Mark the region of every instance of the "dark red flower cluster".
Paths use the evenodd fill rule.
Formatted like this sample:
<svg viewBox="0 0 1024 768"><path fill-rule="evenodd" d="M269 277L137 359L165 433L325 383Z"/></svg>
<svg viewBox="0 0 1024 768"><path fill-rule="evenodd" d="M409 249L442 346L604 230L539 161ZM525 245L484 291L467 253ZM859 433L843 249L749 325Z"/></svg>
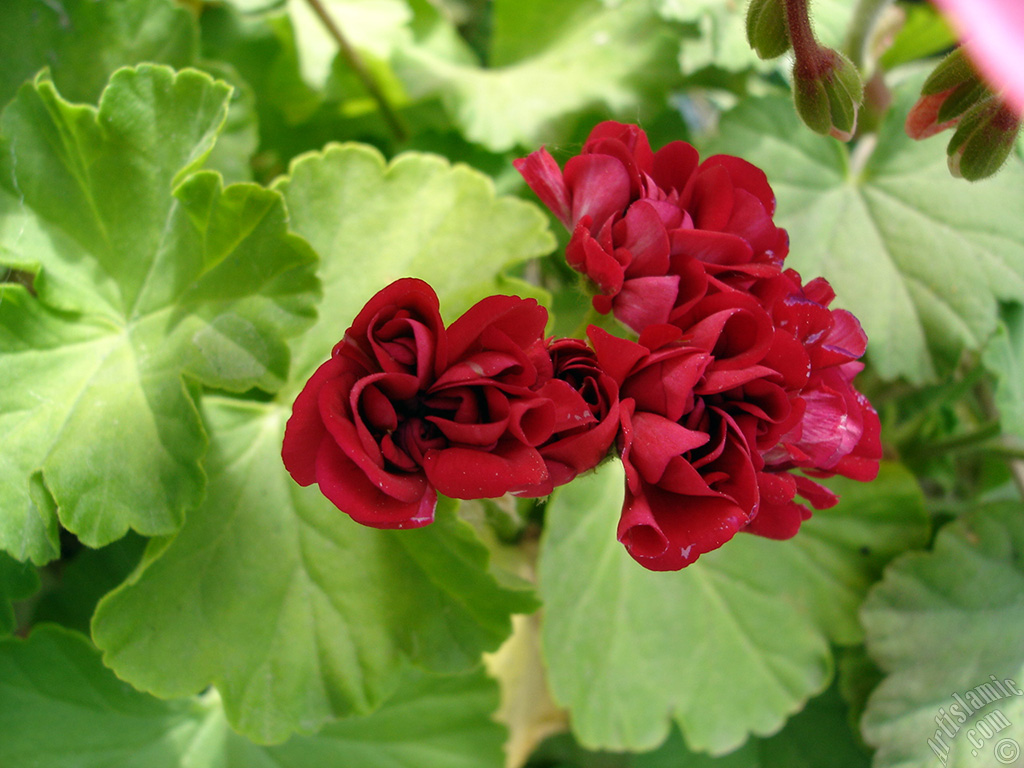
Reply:
<svg viewBox="0 0 1024 768"><path fill-rule="evenodd" d="M635 342L591 327L590 336L600 367L619 384L621 420L618 449L627 473L626 494L618 535L632 557L655 571L682 568L743 530L775 538L791 538L810 513L796 495L820 509L836 503L832 493L809 478L840 474L864 481L875 477L881 453L878 416L852 384L867 338L851 313L828 308L835 294L820 277L804 285L796 271L783 269L789 237L773 223L774 195L762 171L736 157L714 156L700 162L695 148L678 140L653 153L642 129L609 121L594 128L581 154L568 160L563 171L543 148L515 164L531 187L572 233L566 259L596 287L593 304L640 335Z"/></svg>
<svg viewBox="0 0 1024 768"><path fill-rule="evenodd" d="M324 496L359 523L378 528L414 528L432 522L438 492L459 499L491 498L510 493L539 497L596 465L608 451L619 426L616 384L596 367L595 356L581 341L544 342L547 311L532 300L496 295L479 302L445 329L436 294L425 282L407 277L387 286L368 302L335 348L330 359L316 371L296 400L283 443L284 465L300 485L318 484Z"/></svg>
<svg viewBox="0 0 1024 768"><path fill-rule="evenodd" d="M819 510L835 503L834 494L810 478L840 475L866 481L876 476L881 452L878 416L853 385L867 338L851 313L829 307L835 295L823 278L804 283L795 271L783 269L789 238L773 221L774 195L762 171L735 157L717 156L701 161L692 146L676 141L654 153L639 127L603 122L563 170L543 148L516 164L531 187L572 232L566 258L595 285L594 306L636 332L635 341L590 326L590 345L579 339L544 339L547 311L532 300L496 295L483 300L445 328L433 289L418 279L399 279L372 298L296 400L282 447L285 465L299 484L317 483L328 499L358 522L380 528L418 527L431 522L438 493L461 499L544 495L600 463L614 443L626 471L625 501L617 535L637 562L657 571L682 568L743 530L774 538L791 538L810 513L797 496Z"/></svg>

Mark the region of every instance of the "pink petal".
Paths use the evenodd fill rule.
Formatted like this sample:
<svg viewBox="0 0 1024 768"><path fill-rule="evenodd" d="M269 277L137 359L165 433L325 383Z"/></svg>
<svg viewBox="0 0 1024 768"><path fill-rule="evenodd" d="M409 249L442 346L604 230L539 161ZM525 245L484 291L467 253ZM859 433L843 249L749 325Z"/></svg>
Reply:
<svg viewBox="0 0 1024 768"><path fill-rule="evenodd" d="M677 296L680 277L673 275L627 279L623 284L622 288L612 301L612 306L615 318L630 328L638 332L655 324L667 324Z"/></svg>
<svg viewBox="0 0 1024 768"><path fill-rule="evenodd" d="M1024 4L1018 0L935 0L935 4L948 16L964 41L969 56L990 83L1003 91L1004 100L1020 114L1024 115L1024 35Z"/></svg>

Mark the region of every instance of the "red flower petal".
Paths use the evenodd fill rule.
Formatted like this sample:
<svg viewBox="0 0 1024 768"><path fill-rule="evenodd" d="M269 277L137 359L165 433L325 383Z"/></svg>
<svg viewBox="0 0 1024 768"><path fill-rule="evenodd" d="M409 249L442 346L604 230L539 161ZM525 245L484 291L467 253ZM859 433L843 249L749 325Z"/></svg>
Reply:
<svg viewBox="0 0 1024 768"><path fill-rule="evenodd" d="M547 478L545 463L537 450L511 439L499 445L491 452L481 451L458 447L428 452L424 459L423 466L427 477L440 493L450 497L464 499L496 498L510 492L537 485Z"/></svg>
<svg viewBox="0 0 1024 768"><path fill-rule="evenodd" d="M573 226L569 196L561 170L556 162L546 149L542 148L530 154L527 158L513 160L513 164L533 191L557 218L570 230Z"/></svg>
<svg viewBox="0 0 1024 768"><path fill-rule="evenodd" d="M421 475L409 475L410 486L415 486L420 491L406 500L396 498L384 492L371 482L364 471L347 457L330 439L325 439L321 446L316 464L316 478L321 491L332 503L359 523L376 528L416 528L432 523L436 502L436 494Z"/></svg>

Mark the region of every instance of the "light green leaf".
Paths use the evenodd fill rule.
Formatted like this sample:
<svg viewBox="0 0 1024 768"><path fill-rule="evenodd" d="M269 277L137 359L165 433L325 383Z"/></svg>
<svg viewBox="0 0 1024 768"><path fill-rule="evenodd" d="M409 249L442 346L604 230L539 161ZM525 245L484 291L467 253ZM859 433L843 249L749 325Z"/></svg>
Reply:
<svg viewBox="0 0 1024 768"><path fill-rule="evenodd" d="M12 99L22 83L33 78L40 69L48 67L59 90L68 100L95 103L109 78L117 68L147 62L183 67L193 63L198 46L198 32L194 17L188 10L169 0L61 0L55 3L36 0L3 0L0 8L0 108Z"/></svg>
<svg viewBox="0 0 1024 768"><path fill-rule="evenodd" d="M294 731L312 732L330 717L371 710L391 693L407 659L434 671L459 672L478 664L481 651L494 649L511 631L510 614L534 608L530 592L500 586L487 571L487 553L468 526L443 509L434 524L415 531L380 531L356 525L312 488L297 487L281 465L280 449L287 408L274 404L248 404L209 397L204 400L213 441L206 466L209 477L208 496L171 542L157 543L129 582L99 603L92 632L110 667L137 686L165 697L193 694L213 683L220 690L231 726L260 742L281 741Z"/></svg>
<svg viewBox="0 0 1024 768"><path fill-rule="evenodd" d="M47 80L25 88L3 114L0 154L0 261L37 272L34 297L22 285L0 285L0 378L8 384L0 393L0 427L6 446L0 458L0 548L40 563L56 554L56 510L62 523L90 546L102 546L132 528L148 536L172 533L202 496L203 475L198 463L206 445L188 380L237 391L257 386L271 391L285 380L289 353L282 337L296 334L311 322L317 287L313 253L302 239L289 233L281 196L252 184L223 187L217 173L189 172L205 159L225 118L227 89L201 73L146 66L116 73L97 108L67 104Z"/></svg>
<svg viewBox="0 0 1024 768"><path fill-rule="evenodd" d="M610 8L595 0L579 5L571 19L561 19L565 33L551 40L550 45L527 58L490 70L445 58L422 47L398 50L394 67L413 98L440 93L451 116L467 138L496 152L518 147L534 148L546 140L560 139L561 123L592 106L616 115L635 117L646 93L656 89L663 98L678 70L676 63L679 41L672 25L659 18L650 0L625 0Z"/></svg>
<svg viewBox="0 0 1024 768"><path fill-rule="evenodd" d="M548 506L547 526L540 557L540 588L545 604L544 649L555 699L570 708L574 730L583 745L612 749L650 749L665 739L674 718L692 749L719 754L735 749L751 734L770 735L809 698L826 687L833 671L829 641L852 644L861 638L856 613L865 592L886 561L905 548L922 545L927 531L921 496L912 477L898 466L886 464L878 480L865 486L848 481L829 483L844 500L834 509L815 513L792 542L779 542L744 534L679 573L650 573L632 560L614 537L623 494L621 465L613 464L560 490Z"/></svg>
<svg viewBox="0 0 1024 768"><path fill-rule="evenodd" d="M15 615L13 610L12 603L30 596L39 587L39 580L35 568L30 564L17 561L5 553L0 551L0 636L8 634L15 629Z"/></svg>
<svg viewBox="0 0 1024 768"><path fill-rule="evenodd" d="M6 53L0 61L0 108L14 97L18 88L45 67L62 96L72 102L96 103L114 70L143 63L164 64L179 68L196 65L199 52L199 31L195 15L172 0L63 0L59 3L36 0L6 0L0 4L0 49ZM248 161L257 143L253 94L231 69L220 62L205 62L202 69L231 83L234 90L227 122L206 166L222 172L229 181L250 180Z"/></svg>
<svg viewBox="0 0 1024 768"><path fill-rule="evenodd" d="M496 768L501 765L502 728L488 717L497 703L496 685L481 672L453 677L408 676L395 696L373 715L330 723L313 737L298 737L279 747L263 748L249 742L229 729L215 689L197 698L161 702L131 688L102 665L99 655L83 636L55 626L42 625L26 640L0 641L0 763L7 768L111 768L309 768L313 766L349 768Z"/></svg>
<svg viewBox="0 0 1024 768"><path fill-rule="evenodd" d="M1020 765L1019 758L999 759L1013 754L1014 744L1000 744L1004 738L1015 739L1017 748L1024 748L1024 613L1024 506L1014 502L984 507L942 528L931 553L911 553L895 561L867 598L862 612L869 653L888 675L870 697L863 722L865 739L877 748L876 768L923 768L941 763L949 768L969 768Z"/></svg>
<svg viewBox="0 0 1024 768"><path fill-rule="evenodd" d="M213 77L227 82L232 88L229 107L223 128L204 165L207 169L219 172L227 183L253 181L251 161L259 146L260 141L256 107L256 94L231 65L223 62L203 62L199 68Z"/></svg>
<svg viewBox="0 0 1024 768"><path fill-rule="evenodd" d="M666 19L697 23L701 37L684 42L680 58L684 73L692 74L702 68L712 66L732 71L751 69L763 72L779 72L788 77L792 62L791 57L781 57L768 61L760 60L747 41L745 19L748 3L728 2L721 0L658 0L659 13ZM811 19L817 38L825 45L836 48L841 46L854 6L847 0L816 0L811 7Z"/></svg>
<svg viewBox="0 0 1024 768"><path fill-rule="evenodd" d="M493 0L491 12L491 31L488 54L488 66L501 67L542 54L547 48L558 44L558 38L570 32L572 24L587 11L593 11L596 6L591 0L562 0L554 4L548 0Z"/></svg>
<svg viewBox="0 0 1024 768"><path fill-rule="evenodd" d="M486 294L495 293L499 274L510 265L549 252L556 244L544 217L534 204L510 197L496 197L490 178L463 165L450 166L442 157L408 152L389 163L372 147L351 144L331 146L322 153L309 154L294 162L289 176L276 185L286 198L293 228L313 245L323 260L321 274L326 294L316 326L294 343L294 381L300 385L323 362L367 299L398 277L413 276L427 280L438 293L447 323Z"/></svg>
<svg viewBox="0 0 1024 768"><path fill-rule="evenodd" d="M979 349L997 325L997 299L1024 301L1024 231L1017 224L1017 212L1024 209L1024 165L1013 158L998 176L973 186L950 178L939 138L915 143L903 133L902 122L918 90L911 84L890 112L873 148L871 137L864 139L851 161L845 146L829 138L815 136L801 127L790 102L784 99L749 100L723 118L720 137L711 151L738 154L765 170L778 198L778 223L789 230L792 248L787 263L808 278L823 274L837 291L837 304L853 311L862 322L870 340L868 356L881 376L923 383L949 371L964 349Z"/></svg>

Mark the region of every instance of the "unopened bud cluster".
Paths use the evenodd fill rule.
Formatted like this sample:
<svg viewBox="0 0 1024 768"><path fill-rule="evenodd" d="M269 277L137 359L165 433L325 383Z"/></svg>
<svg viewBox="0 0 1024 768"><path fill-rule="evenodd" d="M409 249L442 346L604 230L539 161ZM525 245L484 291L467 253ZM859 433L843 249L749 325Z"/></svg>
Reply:
<svg viewBox="0 0 1024 768"><path fill-rule="evenodd" d="M955 131L947 146L947 157L950 171L954 176L973 181L991 176L1004 164L1015 142L1021 126L1020 117L980 79L962 48L957 48L938 65L922 87L921 96L908 115L905 128L908 135L915 139L924 139L952 127Z"/></svg>
<svg viewBox="0 0 1024 768"><path fill-rule="evenodd" d="M806 0L790 2L783 0L752 0L747 13L746 23L748 42L762 59L774 58L793 48L795 60L793 70L795 104L797 112L806 125L817 132L848 142L856 131L858 110L863 100L863 84L858 70L850 60L836 51L818 44L811 29Z"/></svg>

